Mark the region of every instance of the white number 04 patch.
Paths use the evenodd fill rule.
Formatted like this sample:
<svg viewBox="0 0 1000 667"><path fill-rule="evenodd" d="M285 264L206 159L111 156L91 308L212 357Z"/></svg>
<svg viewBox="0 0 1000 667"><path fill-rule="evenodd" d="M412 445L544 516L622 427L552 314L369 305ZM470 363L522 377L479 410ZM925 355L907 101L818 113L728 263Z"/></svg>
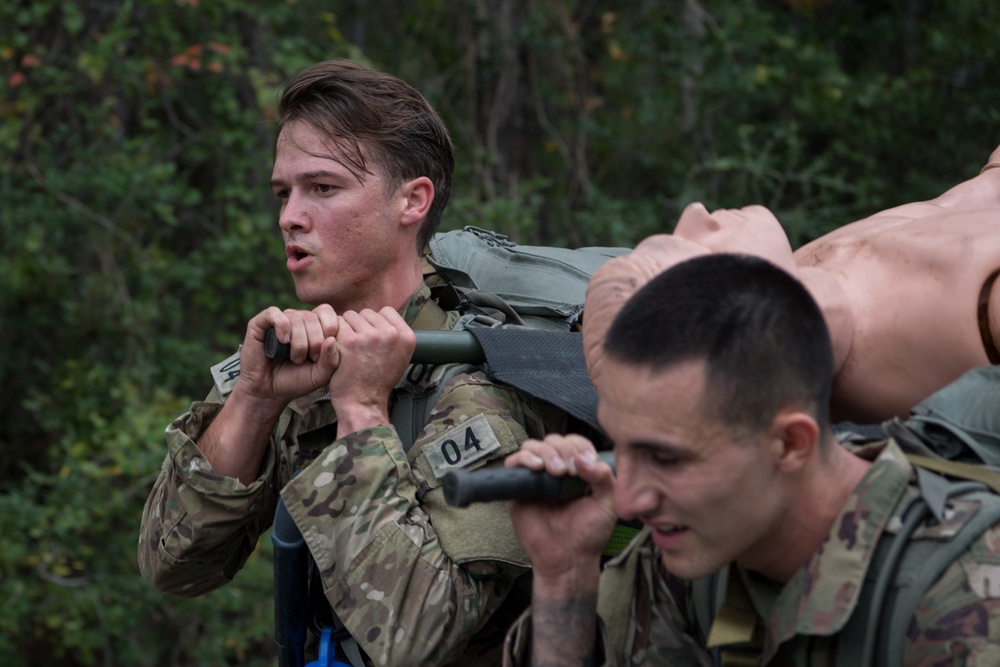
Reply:
<svg viewBox="0 0 1000 667"><path fill-rule="evenodd" d="M465 421L446 432L434 441L424 444L421 449L436 478L440 480L452 469L467 466L500 449L500 443L489 424L485 415L480 414L475 417Z"/></svg>

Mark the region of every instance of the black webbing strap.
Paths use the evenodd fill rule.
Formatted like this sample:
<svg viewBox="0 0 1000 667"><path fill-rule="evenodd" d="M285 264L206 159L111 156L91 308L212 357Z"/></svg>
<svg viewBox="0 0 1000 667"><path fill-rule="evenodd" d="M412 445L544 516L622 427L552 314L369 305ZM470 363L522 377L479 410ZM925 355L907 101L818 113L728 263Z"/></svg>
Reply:
<svg viewBox="0 0 1000 667"><path fill-rule="evenodd" d="M601 432L596 418L597 396L588 374L583 354L582 334L575 332L560 332L515 328L489 328L475 327L469 329L476 337L483 349L486 360L483 370L491 378L558 407Z"/></svg>

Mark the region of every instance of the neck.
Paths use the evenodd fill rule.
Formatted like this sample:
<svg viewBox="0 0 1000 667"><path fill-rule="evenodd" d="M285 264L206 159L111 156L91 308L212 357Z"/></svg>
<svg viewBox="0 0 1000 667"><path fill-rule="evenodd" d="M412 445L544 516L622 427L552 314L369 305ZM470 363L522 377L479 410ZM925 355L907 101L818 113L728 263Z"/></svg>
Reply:
<svg viewBox="0 0 1000 667"><path fill-rule="evenodd" d="M414 256L412 260L389 262L384 271L379 277L376 285L360 285L350 291L340 303L330 303L338 313L350 311L359 312L364 309L377 311L385 307L390 307L401 313L408 301L423 281L423 275L418 257Z"/></svg>
<svg viewBox="0 0 1000 667"><path fill-rule="evenodd" d="M423 282L423 276L419 260L415 257L412 262L406 263L400 262L397 266L398 270L391 273L386 273L386 280L382 282L384 289L383 306L389 306L401 313L413 294Z"/></svg>
<svg viewBox="0 0 1000 667"><path fill-rule="evenodd" d="M834 441L831 436L827 445L826 457L817 457L809 469L793 482L788 497L787 510L778 517L775 529L762 541L760 550L753 558L739 561L741 566L781 584L785 583L819 551L852 493L870 466L869 462L853 455Z"/></svg>

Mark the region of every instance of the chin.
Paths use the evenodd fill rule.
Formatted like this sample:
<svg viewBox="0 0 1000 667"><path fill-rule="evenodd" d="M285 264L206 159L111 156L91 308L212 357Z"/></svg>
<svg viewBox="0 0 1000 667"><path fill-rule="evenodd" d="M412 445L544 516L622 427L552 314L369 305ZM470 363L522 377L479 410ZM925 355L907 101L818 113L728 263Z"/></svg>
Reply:
<svg viewBox="0 0 1000 667"><path fill-rule="evenodd" d="M677 558L673 558L668 555L661 552L660 557L661 562L665 569L673 575L685 580L693 580L709 576L722 569L727 563L717 563L709 561L698 561L682 560Z"/></svg>
<svg viewBox="0 0 1000 667"><path fill-rule="evenodd" d="M329 296L306 284L302 284L296 283L295 288L296 297L302 302L314 307L324 303L329 303Z"/></svg>

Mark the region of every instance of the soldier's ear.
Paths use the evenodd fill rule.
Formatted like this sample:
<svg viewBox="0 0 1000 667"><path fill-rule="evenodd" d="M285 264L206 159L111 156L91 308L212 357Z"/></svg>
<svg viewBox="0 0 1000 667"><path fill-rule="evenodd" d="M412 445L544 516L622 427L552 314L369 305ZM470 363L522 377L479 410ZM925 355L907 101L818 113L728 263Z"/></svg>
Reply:
<svg viewBox="0 0 1000 667"><path fill-rule="evenodd" d="M773 432L776 440L775 445L777 451L776 466L781 472L792 473L800 471L818 454L820 431L819 425L813 417L807 413L797 410L788 410L778 414L773 425Z"/></svg>
<svg viewBox="0 0 1000 667"><path fill-rule="evenodd" d="M434 185L428 177L421 176L406 182L400 186L399 193L402 208L401 225L410 225L422 222L428 213L434 198Z"/></svg>

